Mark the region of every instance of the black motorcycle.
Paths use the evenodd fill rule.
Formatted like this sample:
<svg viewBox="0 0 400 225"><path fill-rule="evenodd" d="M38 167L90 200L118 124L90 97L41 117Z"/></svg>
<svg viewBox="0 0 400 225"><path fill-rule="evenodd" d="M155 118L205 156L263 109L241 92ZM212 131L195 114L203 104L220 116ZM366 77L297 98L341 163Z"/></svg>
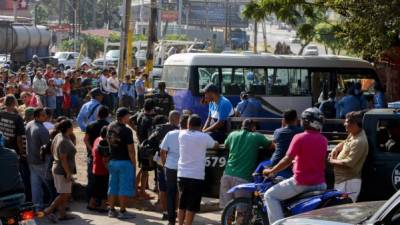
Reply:
<svg viewBox="0 0 400 225"><path fill-rule="evenodd" d="M8 195L4 197L0 197L0 225L37 225L35 218L39 218L44 216L44 212L37 212L33 204L29 202L25 204L25 195L22 193L18 193L16 194Z"/></svg>

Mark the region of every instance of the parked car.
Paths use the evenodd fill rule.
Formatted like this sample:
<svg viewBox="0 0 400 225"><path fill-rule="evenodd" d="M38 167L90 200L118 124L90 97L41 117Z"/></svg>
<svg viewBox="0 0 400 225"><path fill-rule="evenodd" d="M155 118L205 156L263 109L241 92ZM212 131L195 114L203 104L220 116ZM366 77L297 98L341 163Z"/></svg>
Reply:
<svg viewBox="0 0 400 225"><path fill-rule="evenodd" d="M315 45L309 45L305 48L304 53L303 55L308 56L318 56L319 54L318 47Z"/></svg>
<svg viewBox="0 0 400 225"><path fill-rule="evenodd" d="M63 69L67 66L73 68L77 67L77 64L80 53L76 52L56 52L54 56L54 58L58 59L58 66ZM85 56L81 56L80 63L81 63L85 62L89 64L91 63L91 59Z"/></svg>
<svg viewBox="0 0 400 225"><path fill-rule="evenodd" d="M6 61L10 61L10 55L2 54L0 54L0 66L2 66L8 62Z"/></svg>
<svg viewBox="0 0 400 225"><path fill-rule="evenodd" d="M398 191L387 201L364 202L337 206L320 209L280 220L274 223L274 225L340 225L396 225L400 224L400 191Z"/></svg>
<svg viewBox="0 0 400 225"><path fill-rule="evenodd" d="M108 50L105 56L106 60L106 67L113 67L117 66L120 54L120 50ZM93 62L93 64L95 67L102 68L104 67L104 57L102 57L95 59Z"/></svg>

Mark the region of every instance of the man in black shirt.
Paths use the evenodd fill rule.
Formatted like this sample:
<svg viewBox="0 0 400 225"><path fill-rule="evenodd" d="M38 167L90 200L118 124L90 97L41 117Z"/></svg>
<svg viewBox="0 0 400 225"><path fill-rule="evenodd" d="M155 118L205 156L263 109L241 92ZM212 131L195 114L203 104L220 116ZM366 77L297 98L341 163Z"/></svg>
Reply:
<svg viewBox="0 0 400 225"><path fill-rule="evenodd" d="M154 103L151 99L147 99L144 104L144 111L138 115L137 120L137 136L141 146L145 140L149 137L152 131L153 123ZM137 176L137 186L141 185L140 190L138 194L141 198L146 199L150 199L150 196L146 194L145 190L147 185L148 177L148 171L155 169L153 163L149 160L141 156L140 149L138 151L138 158L140 170Z"/></svg>
<svg viewBox="0 0 400 225"><path fill-rule="evenodd" d="M22 138L25 134L25 130L24 123L22 117L18 113L16 108L18 105L17 100L14 95L7 95L4 101L5 107L6 108L0 111L0 132L2 132L5 140L4 147L14 150L19 156L19 161L20 165L19 167L19 171L23 179L24 184L26 192L26 196L27 200L31 200L30 181L30 177L29 166L26 157L26 150L23 145L23 138Z"/></svg>
<svg viewBox="0 0 400 225"><path fill-rule="evenodd" d="M16 99L14 95L7 95L5 99L5 109L0 112L0 131L3 132L5 139L5 147L15 150L17 154L21 155L25 155L25 150L23 147L22 137L25 133L24 123L22 117L18 113L16 108L18 104Z"/></svg>
<svg viewBox="0 0 400 225"><path fill-rule="evenodd" d="M24 185L21 176L19 172L18 163L19 165L17 154L13 150L6 148L0 144L0 173L0 177L4 178L7 177L7 179L3 179L0 183L0 197L2 197L13 194L18 193L24 193ZM0 132L0 143L4 140L4 136Z"/></svg>
<svg viewBox="0 0 400 225"><path fill-rule="evenodd" d="M126 208L128 197L133 197L134 193L134 188L133 184L135 181L135 174L136 162L134 144L132 131L126 125L129 121L129 109L122 107L116 110L117 120L108 126L107 137L110 147L110 160L108 168L110 176L109 185L109 202L110 209L108 213L109 217L117 217L120 219L127 219L135 217L135 215L127 213ZM120 212L117 212L114 207L117 199L118 198L120 206Z"/></svg>
<svg viewBox="0 0 400 225"><path fill-rule="evenodd" d="M86 191L87 196L87 200L88 202L92 195L93 185L93 175L92 171L93 163L92 150L95 139L99 137L100 136L100 132L103 127L109 125L109 122L106 120L109 115L109 111L107 107L105 106L100 106L97 116L97 120L91 123L87 126L84 138L84 142L86 146L87 150L87 167L88 183Z"/></svg>
<svg viewBox="0 0 400 225"><path fill-rule="evenodd" d="M167 93L165 89L166 89L166 85L165 82L159 82L158 85L158 92L154 94L154 99L156 107L156 113L159 114L166 116L169 116L170 110L171 112L174 108L174 104L172 96Z"/></svg>

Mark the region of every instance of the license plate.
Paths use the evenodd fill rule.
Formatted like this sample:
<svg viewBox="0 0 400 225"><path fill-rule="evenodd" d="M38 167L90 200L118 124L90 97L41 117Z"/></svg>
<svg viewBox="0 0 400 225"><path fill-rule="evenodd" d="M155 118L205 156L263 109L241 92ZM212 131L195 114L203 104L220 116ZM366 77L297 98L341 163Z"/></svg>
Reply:
<svg viewBox="0 0 400 225"><path fill-rule="evenodd" d="M36 225L36 224L35 220L31 219L33 220L27 220L21 221L20 220L19 225Z"/></svg>

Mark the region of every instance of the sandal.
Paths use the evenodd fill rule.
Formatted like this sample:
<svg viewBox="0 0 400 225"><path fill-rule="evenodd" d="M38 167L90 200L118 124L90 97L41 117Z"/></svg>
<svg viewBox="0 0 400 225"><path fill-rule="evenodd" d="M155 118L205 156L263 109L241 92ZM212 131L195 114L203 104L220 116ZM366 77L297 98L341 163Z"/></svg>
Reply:
<svg viewBox="0 0 400 225"><path fill-rule="evenodd" d="M100 213L107 213L108 211L108 209L104 208L97 208L96 211Z"/></svg>
<svg viewBox="0 0 400 225"><path fill-rule="evenodd" d="M46 218L52 223L57 223L58 222L57 217L54 213L49 213L51 214L46 214Z"/></svg>
<svg viewBox="0 0 400 225"><path fill-rule="evenodd" d="M75 217L71 215L65 214L67 215L62 216L64 217L59 217L58 220L60 221L64 221L71 220L75 219Z"/></svg>
<svg viewBox="0 0 400 225"><path fill-rule="evenodd" d="M86 208L87 210L92 211L97 211L98 209L99 208L92 207L88 205Z"/></svg>

